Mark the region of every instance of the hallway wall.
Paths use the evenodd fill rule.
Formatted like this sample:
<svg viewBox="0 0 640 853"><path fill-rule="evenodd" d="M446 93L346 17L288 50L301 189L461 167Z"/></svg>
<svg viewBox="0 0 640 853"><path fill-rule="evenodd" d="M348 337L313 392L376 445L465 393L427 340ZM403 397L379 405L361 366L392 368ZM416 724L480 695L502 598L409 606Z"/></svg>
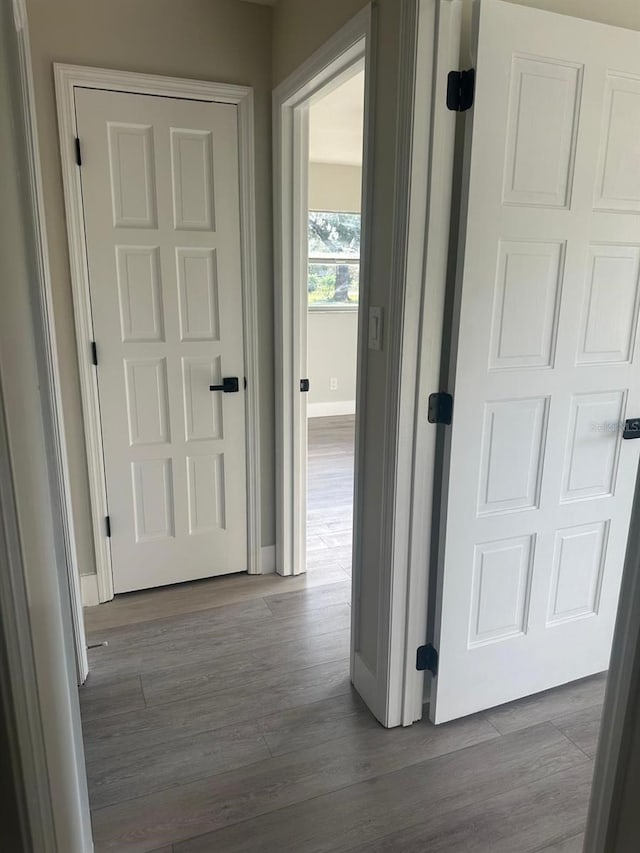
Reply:
<svg viewBox="0 0 640 853"><path fill-rule="evenodd" d="M258 298L262 472L262 545L272 545L275 537L274 503L273 324L270 85L271 75L271 8L232 0L111 0L107 4L89 0L27 0L30 29L52 280L71 475L72 499L75 512L80 574L95 574L95 565L75 338L52 64L57 62L248 85L254 87L255 99Z"/></svg>

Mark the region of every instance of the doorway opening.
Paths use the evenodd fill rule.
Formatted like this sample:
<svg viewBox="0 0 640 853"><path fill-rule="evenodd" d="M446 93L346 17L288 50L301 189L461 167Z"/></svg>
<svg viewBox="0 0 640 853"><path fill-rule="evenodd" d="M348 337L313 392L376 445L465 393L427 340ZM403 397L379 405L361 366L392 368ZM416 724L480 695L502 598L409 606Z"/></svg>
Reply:
<svg viewBox="0 0 640 853"><path fill-rule="evenodd" d="M352 553L355 429L360 263L363 133L364 123L364 69L356 66L353 75L314 100L309 109L307 212L308 231L307 238L308 273L305 281L301 282L307 304L306 324L308 392L307 413L307 505L306 570L327 580L351 575Z"/></svg>

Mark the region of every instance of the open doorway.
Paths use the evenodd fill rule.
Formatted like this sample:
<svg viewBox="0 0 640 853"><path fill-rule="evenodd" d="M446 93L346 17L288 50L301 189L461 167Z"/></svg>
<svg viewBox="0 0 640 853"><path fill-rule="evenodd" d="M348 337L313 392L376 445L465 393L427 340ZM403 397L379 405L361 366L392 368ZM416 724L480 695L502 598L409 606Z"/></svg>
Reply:
<svg viewBox="0 0 640 853"><path fill-rule="evenodd" d="M360 259L363 133L364 119L364 69L358 69L354 75L313 102L309 109L308 226L307 244L308 274L305 283L307 306L307 364L309 384L307 411L307 514L306 563L308 572L334 577L351 573L353 513L353 494Z"/></svg>

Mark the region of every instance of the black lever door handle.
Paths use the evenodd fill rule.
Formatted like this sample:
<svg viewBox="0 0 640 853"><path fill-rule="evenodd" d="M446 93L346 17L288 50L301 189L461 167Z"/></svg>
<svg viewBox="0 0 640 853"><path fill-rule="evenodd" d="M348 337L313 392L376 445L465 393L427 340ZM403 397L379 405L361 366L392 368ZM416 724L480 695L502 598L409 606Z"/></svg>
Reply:
<svg viewBox="0 0 640 853"><path fill-rule="evenodd" d="M634 418L626 420L623 433L623 438L628 440L633 439L640 439L640 418Z"/></svg>
<svg viewBox="0 0 640 853"><path fill-rule="evenodd" d="M221 385L210 385L210 391L222 391L225 393L231 393L239 391L239 384L238 377L224 377Z"/></svg>

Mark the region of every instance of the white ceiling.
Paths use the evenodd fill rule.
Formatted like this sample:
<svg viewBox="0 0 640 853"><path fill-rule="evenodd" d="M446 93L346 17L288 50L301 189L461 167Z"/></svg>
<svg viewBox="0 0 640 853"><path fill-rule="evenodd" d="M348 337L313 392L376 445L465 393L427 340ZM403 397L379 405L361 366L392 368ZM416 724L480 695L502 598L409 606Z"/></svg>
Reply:
<svg viewBox="0 0 640 853"><path fill-rule="evenodd" d="M309 135L310 161L315 162L348 165L362 165L363 129L364 76L363 70L324 97L311 105L309 112Z"/></svg>

